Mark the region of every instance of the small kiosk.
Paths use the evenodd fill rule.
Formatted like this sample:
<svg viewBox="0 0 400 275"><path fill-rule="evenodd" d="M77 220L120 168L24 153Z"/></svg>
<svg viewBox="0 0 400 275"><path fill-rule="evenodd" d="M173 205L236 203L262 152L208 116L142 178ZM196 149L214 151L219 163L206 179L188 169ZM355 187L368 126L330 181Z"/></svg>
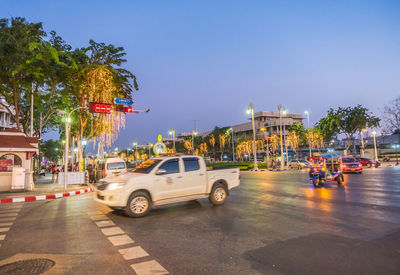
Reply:
<svg viewBox="0 0 400 275"><path fill-rule="evenodd" d="M33 165L32 157L38 153L38 138L34 137L26 137L24 133L14 128L13 128L0 131L0 192L11 191L28 191L33 190L34 186L33 179Z"/></svg>

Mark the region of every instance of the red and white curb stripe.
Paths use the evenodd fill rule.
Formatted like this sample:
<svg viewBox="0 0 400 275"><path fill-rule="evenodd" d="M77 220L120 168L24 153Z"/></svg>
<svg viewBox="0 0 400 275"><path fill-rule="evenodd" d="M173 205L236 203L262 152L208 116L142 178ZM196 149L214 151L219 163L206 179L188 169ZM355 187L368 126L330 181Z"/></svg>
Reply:
<svg viewBox="0 0 400 275"><path fill-rule="evenodd" d="M11 198L5 199L0 200L0 204L9 203L27 202L34 201L47 200L60 198L65 197L73 196L93 191L95 189L92 187L84 189L62 193L59 193L47 195L32 196L24 197Z"/></svg>

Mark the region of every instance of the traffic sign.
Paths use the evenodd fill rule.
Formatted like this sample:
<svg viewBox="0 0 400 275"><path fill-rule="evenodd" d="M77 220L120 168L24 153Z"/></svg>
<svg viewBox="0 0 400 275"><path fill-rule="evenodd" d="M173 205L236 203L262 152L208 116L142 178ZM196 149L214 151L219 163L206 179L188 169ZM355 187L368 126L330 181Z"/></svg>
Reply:
<svg viewBox="0 0 400 275"><path fill-rule="evenodd" d="M115 104L126 105L133 105L134 101L132 99L120 98L114 98L114 102Z"/></svg>

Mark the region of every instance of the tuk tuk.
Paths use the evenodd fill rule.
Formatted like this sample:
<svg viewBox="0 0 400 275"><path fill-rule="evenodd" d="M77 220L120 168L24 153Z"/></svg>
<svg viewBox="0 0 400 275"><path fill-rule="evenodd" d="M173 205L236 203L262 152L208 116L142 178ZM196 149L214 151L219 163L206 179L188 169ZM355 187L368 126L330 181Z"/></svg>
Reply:
<svg viewBox="0 0 400 275"><path fill-rule="evenodd" d="M327 153L312 157L309 160L309 166L308 170L309 172L310 182L312 182L315 187L320 185L324 185L324 183L336 181L338 185L341 185L344 179L341 166L341 158L340 154L334 153Z"/></svg>

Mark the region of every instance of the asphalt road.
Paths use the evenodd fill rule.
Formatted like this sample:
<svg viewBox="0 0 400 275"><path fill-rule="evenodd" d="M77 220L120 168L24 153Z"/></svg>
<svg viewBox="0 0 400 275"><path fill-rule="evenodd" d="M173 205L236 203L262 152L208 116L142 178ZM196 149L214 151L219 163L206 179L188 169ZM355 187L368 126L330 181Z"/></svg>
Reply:
<svg viewBox="0 0 400 275"><path fill-rule="evenodd" d="M243 172L240 188L233 190L223 206L214 207L206 199L173 205L153 210L146 218L133 219L93 201L91 194L43 202L0 205L0 233L5 235L4 240L0 241L0 266L13 261L36 258L51 259L55 265L50 271L55 274L135 274L144 274L150 270L173 274L399 274L400 266L400 167L384 167L376 169L366 169L362 175L345 175L344 186L331 185L315 188L309 183L306 171L280 172ZM28 274L25 269L21 274Z"/></svg>

